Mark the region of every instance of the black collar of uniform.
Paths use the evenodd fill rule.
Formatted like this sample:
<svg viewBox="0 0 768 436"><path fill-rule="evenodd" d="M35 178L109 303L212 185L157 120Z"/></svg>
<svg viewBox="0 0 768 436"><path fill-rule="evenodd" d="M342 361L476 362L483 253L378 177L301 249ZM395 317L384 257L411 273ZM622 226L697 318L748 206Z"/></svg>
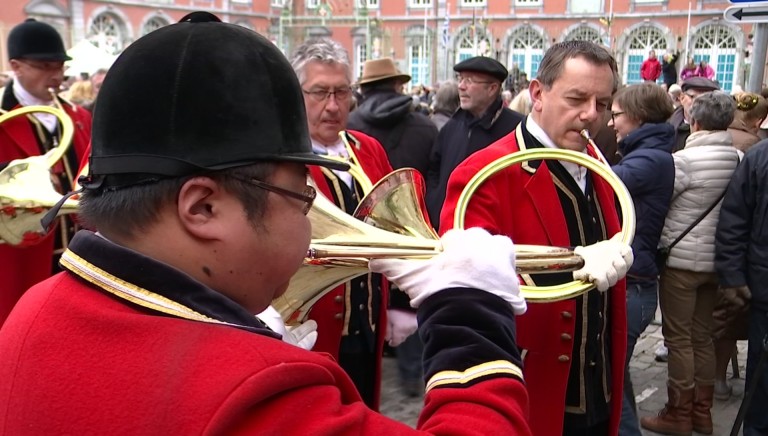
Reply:
<svg viewBox="0 0 768 436"><path fill-rule="evenodd" d="M13 80L10 80L6 83L2 97L2 102L0 103L0 107L4 110L9 111L16 107L20 104L13 92Z"/></svg>
<svg viewBox="0 0 768 436"><path fill-rule="evenodd" d="M107 240L87 230L82 230L77 233L68 246L68 250L100 269L105 271L123 282L125 286L130 286L145 289L178 303L210 318L232 324L249 331L258 331L263 334L268 330L273 337L280 338L278 335L265 328L264 324L244 308L227 297L207 287L186 274L165 264ZM66 269L66 265L61 265Z"/></svg>

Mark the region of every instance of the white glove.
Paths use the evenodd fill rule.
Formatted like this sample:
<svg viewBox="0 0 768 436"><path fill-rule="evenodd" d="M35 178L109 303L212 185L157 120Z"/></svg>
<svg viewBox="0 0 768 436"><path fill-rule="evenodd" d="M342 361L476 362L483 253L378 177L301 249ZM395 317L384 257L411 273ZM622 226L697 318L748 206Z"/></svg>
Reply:
<svg viewBox="0 0 768 436"><path fill-rule="evenodd" d="M395 347L403 343L406 339L417 331L418 327L416 314L405 310L389 309L387 312L387 318L388 324L385 339L391 347Z"/></svg>
<svg viewBox="0 0 768 436"><path fill-rule="evenodd" d="M427 297L444 289L453 288L475 288L499 296L510 304L515 314L523 314L526 309L526 302L519 294L519 283L515 268L515 256L514 245L508 237L490 234L481 228L472 228L465 230L454 229L447 232L441 239L444 251L430 259L374 259L369 264L371 271L382 274L409 295L411 307L417 308Z"/></svg>
<svg viewBox="0 0 768 436"><path fill-rule="evenodd" d="M265 310L255 316L265 323L272 331L281 335L284 342L297 346L306 350L311 350L317 339L317 323L313 320L309 320L296 326L286 326L278 311L271 305Z"/></svg>
<svg viewBox="0 0 768 436"><path fill-rule="evenodd" d="M594 283L599 291L604 292L626 275L633 262L633 253L631 247L620 240L622 235L616 234L610 239L586 246L579 246L574 249L574 253L584 258L584 266L580 269L573 272L573 279Z"/></svg>

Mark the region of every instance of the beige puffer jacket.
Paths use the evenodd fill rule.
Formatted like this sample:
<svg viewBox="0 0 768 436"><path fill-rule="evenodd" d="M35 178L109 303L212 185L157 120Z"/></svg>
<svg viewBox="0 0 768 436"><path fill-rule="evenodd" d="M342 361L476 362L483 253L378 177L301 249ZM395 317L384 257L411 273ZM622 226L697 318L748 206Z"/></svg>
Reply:
<svg viewBox="0 0 768 436"><path fill-rule="evenodd" d="M733 147L730 133L726 131L699 131L691 134L687 139L685 148L673 154L675 166L675 182L671 205L663 228L660 245L667 246L690 225L724 192L739 161L742 153ZM674 268L699 272L714 272L715 232L719 214L719 203L709 214L680 241L671 250L667 265Z"/></svg>

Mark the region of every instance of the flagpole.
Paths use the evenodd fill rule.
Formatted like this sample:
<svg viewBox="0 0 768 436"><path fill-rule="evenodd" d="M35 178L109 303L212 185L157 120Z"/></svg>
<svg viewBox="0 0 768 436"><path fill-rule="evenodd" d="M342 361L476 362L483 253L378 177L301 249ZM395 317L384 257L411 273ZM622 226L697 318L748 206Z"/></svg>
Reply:
<svg viewBox="0 0 768 436"><path fill-rule="evenodd" d="M424 16L423 39L422 52L421 59L422 67L423 71L421 75L421 84L426 86L426 77L428 69L427 65L428 37L427 19L427 15L429 8L424 8Z"/></svg>
<svg viewBox="0 0 768 436"><path fill-rule="evenodd" d="M690 32L691 26L691 12L692 4L690 0L689 0L688 5L687 28L686 36L685 55L685 64L687 65L689 57Z"/></svg>
<svg viewBox="0 0 768 436"><path fill-rule="evenodd" d="M473 34L473 56L478 56L478 49L477 32L475 14L476 8L473 8L472 28Z"/></svg>

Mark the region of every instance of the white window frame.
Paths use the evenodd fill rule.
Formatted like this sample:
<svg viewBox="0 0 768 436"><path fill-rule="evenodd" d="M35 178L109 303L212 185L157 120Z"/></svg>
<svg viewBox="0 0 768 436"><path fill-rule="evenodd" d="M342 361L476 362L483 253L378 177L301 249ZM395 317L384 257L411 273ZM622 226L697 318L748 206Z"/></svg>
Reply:
<svg viewBox="0 0 768 436"><path fill-rule="evenodd" d="M306 8L309 9L317 9L320 5L320 0L306 0L305 3Z"/></svg>
<svg viewBox="0 0 768 436"><path fill-rule="evenodd" d="M354 50L354 60L355 71L353 77L361 77L364 63L368 58L368 49L367 44L364 40L355 45Z"/></svg>
<svg viewBox="0 0 768 436"><path fill-rule="evenodd" d="M271 0L270 3L271 7L283 7L285 2L285 0Z"/></svg>
<svg viewBox="0 0 768 436"><path fill-rule="evenodd" d="M358 8L377 9L379 8L379 0L357 0L356 3Z"/></svg>
<svg viewBox="0 0 768 436"><path fill-rule="evenodd" d="M543 0L514 0L515 2L515 6L520 7L538 7L543 5Z"/></svg>
<svg viewBox="0 0 768 436"><path fill-rule="evenodd" d="M431 8L433 5L432 0L409 0L409 8Z"/></svg>

